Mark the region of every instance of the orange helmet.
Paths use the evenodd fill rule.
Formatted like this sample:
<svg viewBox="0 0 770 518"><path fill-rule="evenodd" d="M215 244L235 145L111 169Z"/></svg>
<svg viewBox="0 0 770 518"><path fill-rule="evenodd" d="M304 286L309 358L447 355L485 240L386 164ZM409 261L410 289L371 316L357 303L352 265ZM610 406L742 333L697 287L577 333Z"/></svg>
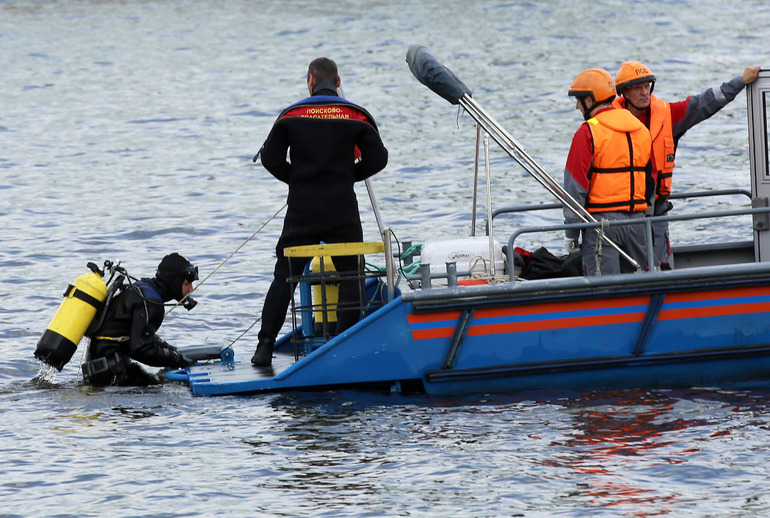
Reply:
<svg viewBox="0 0 770 518"><path fill-rule="evenodd" d="M610 73L603 69L597 68L582 71L573 81L568 94L570 96L579 97L591 97L595 102L599 103L614 99L616 91L613 79Z"/></svg>
<svg viewBox="0 0 770 518"><path fill-rule="evenodd" d="M656 76L652 72L646 65L638 61L629 61L620 65L615 78L617 91L620 93L626 88L636 84L647 82L652 83L651 87L651 91L656 80Z"/></svg>

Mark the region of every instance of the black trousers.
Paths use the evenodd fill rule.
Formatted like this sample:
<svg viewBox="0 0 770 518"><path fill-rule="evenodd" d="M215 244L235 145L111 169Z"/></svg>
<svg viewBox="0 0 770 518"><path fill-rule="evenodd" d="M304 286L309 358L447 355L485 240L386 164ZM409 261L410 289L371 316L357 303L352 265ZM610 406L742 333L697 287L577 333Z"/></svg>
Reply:
<svg viewBox="0 0 770 518"><path fill-rule="evenodd" d="M325 236L320 239L281 237L276 247L277 259L274 270L274 277L263 304L261 327L258 337L260 341L275 340L284 323L296 284L287 281L287 277L301 275L309 258L286 258L282 251L288 247L323 243L362 242L362 231L354 231ZM341 332L358 322L360 315L358 308L361 303L361 281L352 278L340 282L339 288L337 333ZM362 271L358 256L337 256L332 258L336 270L351 275Z"/></svg>

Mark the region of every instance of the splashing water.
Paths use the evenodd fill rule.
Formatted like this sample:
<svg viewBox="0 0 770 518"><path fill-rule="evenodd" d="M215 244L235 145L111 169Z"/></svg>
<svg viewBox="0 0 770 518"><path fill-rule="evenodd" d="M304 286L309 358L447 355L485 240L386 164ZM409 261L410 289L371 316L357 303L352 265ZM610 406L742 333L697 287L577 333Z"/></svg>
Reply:
<svg viewBox="0 0 770 518"><path fill-rule="evenodd" d="M40 362L40 366L37 374L33 377L32 381L36 381L48 383L52 383L55 382L58 370L53 366L47 364L43 362Z"/></svg>

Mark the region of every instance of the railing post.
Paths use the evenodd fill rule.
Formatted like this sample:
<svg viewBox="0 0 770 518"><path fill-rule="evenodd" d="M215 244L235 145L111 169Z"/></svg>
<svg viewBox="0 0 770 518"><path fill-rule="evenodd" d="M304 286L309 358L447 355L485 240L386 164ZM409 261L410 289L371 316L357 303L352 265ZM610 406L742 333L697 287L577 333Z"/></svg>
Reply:
<svg viewBox="0 0 770 518"><path fill-rule="evenodd" d="M457 286L457 275L456 262L446 262L447 284L450 287Z"/></svg>
<svg viewBox="0 0 770 518"><path fill-rule="evenodd" d="M421 263L419 267L419 272L421 280L421 289L431 289L431 281L430 264L426 263Z"/></svg>

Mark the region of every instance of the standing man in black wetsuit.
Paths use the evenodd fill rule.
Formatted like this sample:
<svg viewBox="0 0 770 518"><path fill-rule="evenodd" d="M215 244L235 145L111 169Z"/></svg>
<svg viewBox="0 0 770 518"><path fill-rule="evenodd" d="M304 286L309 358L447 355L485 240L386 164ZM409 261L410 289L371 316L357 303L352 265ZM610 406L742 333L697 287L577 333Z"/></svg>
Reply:
<svg viewBox="0 0 770 518"><path fill-rule="evenodd" d="M161 383L159 378L143 369L135 360L149 366L177 368L190 366L196 363L182 354L179 350L155 334L163 321L165 312L164 303L173 299L179 301L184 298L191 302L189 295L193 290L192 281L198 280L198 269L185 257L176 252L164 257L157 269L155 277L141 279L117 294L108 306L102 323L91 333L87 361L81 366L85 381L93 385L144 386Z"/></svg>
<svg viewBox="0 0 770 518"><path fill-rule="evenodd" d="M387 164L388 153L381 140L373 117L364 109L339 96L340 79L335 61L322 57L311 61L307 75L309 97L288 107L281 113L258 154L264 167L275 177L288 185L288 208L281 236L276 246L277 259L272 283L265 298L257 348L251 362L257 366L270 366L275 340L284 322L295 285L286 281L290 271L290 261L282 252L288 247L324 243L362 242L363 235L354 184L380 172ZM338 328L340 332L356 323L359 317L358 312L341 309L358 300L358 281L350 280L340 282ZM358 271L358 257L332 257L338 271ZM306 259L291 258L291 270L294 274L302 272Z"/></svg>

